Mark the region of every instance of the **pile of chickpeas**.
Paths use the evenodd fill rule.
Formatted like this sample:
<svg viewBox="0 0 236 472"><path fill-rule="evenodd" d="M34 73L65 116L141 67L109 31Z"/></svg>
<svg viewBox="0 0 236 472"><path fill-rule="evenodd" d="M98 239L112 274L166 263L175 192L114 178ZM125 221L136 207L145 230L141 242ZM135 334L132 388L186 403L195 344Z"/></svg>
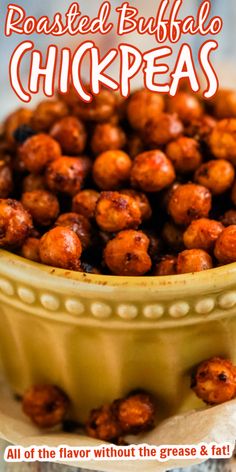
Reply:
<svg viewBox="0 0 236 472"><path fill-rule="evenodd" d="M173 98L143 89L136 91L126 100L105 88L88 104L80 100L73 87L67 95L58 95L55 99L42 101L34 110L22 108L9 115L2 127L0 142L0 246L33 261L68 270L121 276L170 275L197 272L236 261L236 91L220 90L212 101L205 101L184 86Z"/></svg>

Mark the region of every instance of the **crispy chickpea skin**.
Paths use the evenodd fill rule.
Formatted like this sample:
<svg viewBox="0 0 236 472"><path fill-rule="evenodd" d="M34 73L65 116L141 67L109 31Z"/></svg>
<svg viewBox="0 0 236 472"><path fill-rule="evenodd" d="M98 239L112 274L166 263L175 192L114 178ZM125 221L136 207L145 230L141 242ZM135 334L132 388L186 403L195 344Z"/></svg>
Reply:
<svg viewBox="0 0 236 472"><path fill-rule="evenodd" d="M60 145L62 150L65 155L70 155L74 156L79 155L84 151L86 143L87 137L87 133L84 124L77 118L73 116L67 116L56 122L52 128L50 134Z"/></svg>
<svg viewBox="0 0 236 472"><path fill-rule="evenodd" d="M177 273L176 269L177 259L175 256L167 255L168 256L164 256L155 266L153 273L154 276L163 276L174 275Z"/></svg>
<svg viewBox="0 0 236 472"><path fill-rule="evenodd" d="M126 229L133 228L137 228L141 222L141 215L140 204L133 197L117 192L102 192L97 204L95 213L96 221L98 225L103 231L112 232L117 232Z"/></svg>
<svg viewBox="0 0 236 472"><path fill-rule="evenodd" d="M95 211L97 203L98 200L100 195L97 191L90 189L86 189L79 192L73 197L72 206L72 211L76 213L80 214L92 220L95 216Z"/></svg>
<svg viewBox="0 0 236 472"><path fill-rule="evenodd" d="M167 108L169 113L176 113L181 121L188 123L195 119L199 119L203 114L203 110L202 106L197 98L192 94L183 91L179 91L174 97L172 97L168 100L168 104Z"/></svg>
<svg viewBox="0 0 236 472"><path fill-rule="evenodd" d="M180 274L199 272L210 269L213 267L212 259L210 255L206 251L199 249L189 249L191 250L186 250L178 254L177 261L177 273Z"/></svg>
<svg viewBox="0 0 236 472"><path fill-rule="evenodd" d="M136 434L150 430L154 426L155 409L153 401L150 395L146 393L138 393L134 394L130 394L127 398L116 400L113 404L113 410L121 427L122 432L125 434Z"/></svg>
<svg viewBox="0 0 236 472"><path fill-rule="evenodd" d="M162 231L162 237L164 241L170 250L174 251L180 251L184 249L183 236L183 229L173 223L168 221L164 225Z"/></svg>
<svg viewBox="0 0 236 472"><path fill-rule="evenodd" d="M197 170L195 174L195 181L199 184L204 186L210 190L213 195L218 195L223 193L230 189L233 183L235 175L235 170L231 163L226 160L220 160L211 160L206 163L201 165Z"/></svg>
<svg viewBox="0 0 236 472"><path fill-rule="evenodd" d="M212 220L205 218L200 219L192 222L185 232L183 236L185 247L188 249L202 249L206 251L209 251L213 249L215 243L219 236L224 230L224 226L218 221Z"/></svg>
<svg viewBox="0 0 236 472"><path fill-rule="evenodd" d="M0 198L6 198L9 196L13 189L13 180L11 168L2 160L0 160Z"/></svg>
<svg viewBox="0 0 236 472"><path fill-rule="evenodd" d="M22 407L25 414L30 417L33 423L34 423L41 428L47 428L55 426L59 424L63 421L67 414L69 406L69 401L67 397L63 391L56 386L48 385L37 385L32 387L24 394L23 398Z"/></svg>
<svg viewBox="0 0 236 472"><path fill-rule="evenodd" d="M67 194L73 196L80 191L85 179L88 174L90 169L91 163L89 159L85 157L67 157L63 156L52 162L49 164L46 170L45 176L47 185L50 190Z"/></svg>
<svg viewBox="0 0 236 472"><path fill-rule="evenodd" d="M189 183L177 186L173 191L170 196L168 207L168 211L170 215L174 221L177 225L188 225L194 220L201 218L207 217L211 209L211 194L207 188L196 184Z"/></svg>
<svg viewBox="0 0 236 472"><path fill-rule="evenodd" d="M117 439L121 435L122 431L118 421L113 413L112 409L110 405L105 405L99 408L95 409L94 408L91 412L88 420L86 424L86 432L88 436L99 439L105 441L113 441Z"/></svg>
<svg viewBox="0 0 236 472"><path fill-rule="evenodd" d="M231 225L224 229L223 231L218 238L216 242L215 247L214 254L217 260L222 264L227 264L231 263L236 262L236 225Z"/></svg>
<svg viewBox="0 0 236 472"><path fill-rule="evenodd" d="M31 217L29 213L25 210L21 203L15 200L11 199L0 199L0 247L20 247L29 234L33 226Z"/></svg>
<svg viewBox="0 0 236 472"><path fill-rule="evenodd" d="M216 357L215 357L200 364L195 375L193 377L191 386L196 395L206 403L210 405L221 404L234 398L236 394L236 371L231 361Z"/></svg>
<svg viewBox="0 0 236 472"><path fill-rule="evenodd" d="M175 178L175 173L174 168L171 162L162 151L156 150L148 151L139 155L135 157L132 168L131 173L131 182L132 186L140 189L146 192L157 192L172 184Z"/></svg>
<svg viewBox="0 0 236 472"><path fill-rule="evenodd" d="M70 229L66 227L60 227L58 226L45 233L40 240L39 250L40 254L41 261L45 264L51 266L57 267L70 270L80 270L80 258L82 251L82 245L78 237L75 232Z"/></svg>
<svg viewBox="0 0 236 472"><path fill-rule="evenodd" d="M96 184L100 189L105 190L114 190L118 189L129 180L132 164L130 157L124 152L120 150L115 150L111 151L107 151L99 155L96 159L93 166L93 178Z"/></svg>
<svg viewBox="0 0 236 472"><path fill-rule="evenodd" d="M234 90L222 89L220 90L219 90L215 98L213 103L214 115L219 119L232 118L236 118L236 94Z"/></svg>
<svg viewBox="0 0 236 472"><path fill-rule="evenodd" d="M179 139L168 144L166 151L166 155L171 161L177 173L183 174L193 172L199 167L202 161L202 156L200 151L200 147L199 143L195 140L191 138L185 137L180 137Z"/></svg>
<svg viewBox="0 0 236 472"><path fill-rule="evenodd" d="M225 212L225 213L221 218L221 220L222 224L226 227L233 225L236 225L236 210L232 209Z"/></svg>
<svg viewBox="0 0 236 472"><path fill-rule="evenodd" d="M94 154L97 155L107 151L123 149L126 143L126 136L123 130L119 127L113 124L109 123L105 123L103 124L99 124L95 127L93 135L91 141L91 148Z"/></svg>
<svg viewBox="0 0 236 472"><path fill-rule="evenodd" d="M144 193L138 192L132 189L126 189L124 190L122 189L121 193L129 196L135 199L139 205L139 206L141 213L142 221L145 221L151 218L152 214L152 210L151 206L147 197Z"/></svg>
<svg viewBox="0 0 236 472"><path fill-rule="evenodd" d="M31 124L34 130L41 132L48 131L55 122L60 119L64 117L68 114L68 108L64 101L58 100L44 100L39 103L36 108L34 112L31 120Z"/></svg>
<svg viewBox="0 0 236 472"><path fill-rule="evenodd" d="M23 125L29 125L32 117L32 112L33 111L26 108L20 108L8 116L8 117L5 122L4 127L4 128L6 139L10 144L14 144L15 142L14 133L16 129Z"/></svg>
<svg viewBox="0 0 236 472"><path fill-rule="evenodd" d="M30 192L36 190L46 190L46 185L44 176L39 174L28 174L23 180L22 187L22 191L25 192Z"/></svg>
<svg viewBox="0 0 236 472"><path fill-rule="evenodd" d="M89 103L87 103L82 100L78 99L77 93L75 92L76 96L73 100L73 91L72 94L72 99L70 99L72 105L72 110L76 116L80 118L83 121L94 122L99 123L109 121L111 117L115 115L117 104L117 99L116 95L112 92L106 89L102 89L98 95L94 95L92 101ZM67 99L66 95L65 97L66 101Z"/></svg>
<svg viewBox="0 0 236 472"><path fill-rule="evenodd" d="M206 142L209 135L212 131L216 125L217 121L211 116L209 115L205 115L200 118L201 119L191 121L186 127L185 130L185 134L190 137L194 138L198 140L201 140Z"/></svg>
<svg viewBox="0 0 236 472"><path fill-rule="evenodd" d="M156 148L167 145L170 142L178 138L183 132L183 126L182 122L178 119L177 115L174 115L166 113L162 113L156 117L151 120L149 120L145 126L144 131L144 137L146 144L152 148Z"/></svg>
<svg viewBox="0 0 236 472"><path fill-rule="evenodd" d="M39 239L38 239L34 237L28 237L25 241L21 248L21 253L20 251L21 256L26 258L35 262L40 262L39 247L39 243L40 243Z"/></svg>
<svg viewBox="0 0 236 472"><path fill-rule="evenodd" d="M143 130L148 121L154 118L159 114L163 112L165 105L164 100L161 94L154 93L146 89L143 89L133 93L128 102L127 109L127 114L129 122L133 129L139 131Z"/></svg>
<svg viewBox="0 0 236 472"><path fill-rule="evenodd" d="M210 135L208 141L209 146L212 153L215 158L220 159L225 159L231 161L235 166L236 162L236 119L232 118L230 119L226 119L219 122L217 124Z"/></svg>
<svg viewBox="0 0 236 472"><path fill-rule="evenodd" d="M92 234L92 230L91 225L88 219L82 215L76 213L70 212L72 213L67 213L61 214L55 223L55 226L63 226L69 228L76 233L80 240L84 249L88 248L91 244Z"/></svg>
<svg viewBox="0 0 236 472"><path fill-rule="evenodd" d="M152 262L148 253L149 241L148 237L140 231L128 230L121 232L113 239L108 242L104 251L104 262L113 274L123 276L138 276L143 275L151 269Z"/></svg>
<svg viewBox="0 0 236 472"><path fill-rule="evenodd" d="M41 173L50 162L58 159L61 155L61 149L58 143L52 138L49 135L41 133L33 136L29 138L20 146L19 151L19 157L23 162L25 167L28 171L36 174Z"/></svg>
<svg viewBox="0 0 236 472"><path fill-rule="evenodd" d="M30 192L26 192L22 194L21 201L24 207L31 215L35 224L44 226L48 226L53 223L57 217L59 213L60 209L59 204L57 197L50 192L43 190L35 190Z"/></svg>

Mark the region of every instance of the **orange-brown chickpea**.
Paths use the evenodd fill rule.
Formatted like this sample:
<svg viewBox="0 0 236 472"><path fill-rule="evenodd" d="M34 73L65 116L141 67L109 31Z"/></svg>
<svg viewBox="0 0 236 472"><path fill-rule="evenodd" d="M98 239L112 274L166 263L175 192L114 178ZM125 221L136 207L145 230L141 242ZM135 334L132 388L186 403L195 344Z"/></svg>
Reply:
<svg viewBox="0 0 236 472"><path fill-rule="evenodd" d="M3 161L5 160L0 160L0 198L6 198L9 196L13 189L13 180L11 168Z"/></svg>
<svg viewBox="0 0 236 472"><path fill-rule="evenodd" d="M38 426L42 428L46 428L55 426L61 423L64 419L68 411L69 406L69 402L68 398L62 390L55 386L49 385L36 385L27 390L23 397L22 407L25 414Z"/></svg>
<svg viewBox="0 0 236 472"><path fill-rule="evenodd" d="M31 260L35 262L40 262L39 247L39 239L38 239L34 237L28 237L25 241L21 248L21 250L20 254L27 259Z"/></svg>
<svg viewBox="0 0 236 472"><path fill-rule="evenodd" d="M222 224L226 227L233 225L236 225L236 210L232 209L233 210L229 210L222 216L221 220Z"/></svg>
<svg viewBox="0 0 236 472"><path fill-rule="evenodd" d="M236 162L236 121L235 117L230 119L225 119L217 123L217 124L210 135L208 139L208 143L211 151L214 157L218 159L225 159L231 161L235 166Z"/></svg>
<svg viewBox="0 0 236 472"><path fill-rule="evenodd" d="M90 437L99 439L103 441L113 441L117 439L121 435L122 431L117 419L115 417L113 413L112 409L110 405L105 405L99 408L93 409L90 413L89 418L87 422L85 427L87 435Z"/></svg>
<svg viewBox="0 0 236 472"><path fill-rule="evenodd" d="M58 218L55 223L55 226L61 226L70 228L70 229L76 233L80 240L84 249L88 248L91 244L91 240L92 236L91 232L92 230L91 225L88 219L82 215L75 213L70 212L72 213L67 213L61 214Z"/></svg>
<svg viewBox="0 0 236 472"><path fill-rule="evenodd" d="M186 174L184 173L194 172L200 165L202 161L202 156L200 150L200 146L198 142L194 139L186 137L181 137L177 140L169 143L166 149L166 154L173 164L175 169L177 173L181 173Z"/></svg>
<svg viewBox="0 0 236 472"><path fill-rule="evenodd" d="M150 119L156 118L157 115L163 112L165 107L165 103L163 98L161 94L154 93L146 89L143 89L133 93L128 102L127 109L127 114L129 122L134 130L138 130L139 131L143 130L145 126Z"/></svg>
<svg viewBox="0 0 236 472"><path fill-rule="evenodd" d="M144 137L146 144L152 148L157 148L161 146L164 146L173 140L177 139L182 134L184 130L182 122L178 119L177 115L174 115L166 113L162 113L156 117L151 120L149 120L145 126L144 131Z"/></svg>
<svg viewBox="0 0 236 472"><path fill-rule="evenodd" d="M205 270L212 269L213 265L211 256L205 251L200 249L190 249L182 252L178 254L177 261L177 274L182 274L198 272Z"/></svg>
<svg viewBox="0 0 236 472"><path fill-rule="evenodd" d="M60 227L58 226L45 233L40 240L39 250L41 260L44 264L61 268L71 270L80 270L80 258L82 251L82 245L78 237L75 232L70 229L66 227Z"/></svg>
<svg viewBox="0 0 236 472"><path fill-rule="evenodd" d="M232 225L225 228L216 241L214 253L217 260L222 264L227 264L231 263L236 262L236 225Z"/></svg>
<svg viewBox="0 0 236 472"><path fill-rule="evenodd" d="M222 89L220 90L219 90L215 98L214 99L213 106L214 114L218 119L231 118L236 118L236 93L234 90Z"/></svg>
<svg viewBox="0 0 236 472"><path fill-rule="evenodd" d="M102 192L100 197L97 203L95 214L97 224L103 231L112 232L117 232L125 229L132 228L137 228L141 222L141 215L140 206L138 202L132 197L118 192Z"/></svg>
<svg viewBox="0 0 236 472"><path fill-rule="evenodd" d="M149 239L145 234L140 231L126 230L118 233L116 237L108 242L104 251L104 262L113 274L123 276L141 276L148 272L151 268L152 262L150 257L148 254Z"/></svg>
<svg viewBox="0 0 236 472"><path fill-rule="evenodd" d="M39 174L29 174L23 179L22 188L23 192L30 192L36 190L44 190L46 189L46 185L44 176Z"/></svg>
<svg viewBox="0 0 236 472"><path fill-rule="evenodd" d="M42 172L47 165L51 162L59 158L61 154L61 150L59 144L52 138L48 135L44 134L38 134L29 138L20 146L19 151L19 156L22 160L26 169L30 172L38 174Z"/></svg>
<svg viewBox="0 0 236 472"><path fill-rule="evenodd" d="M32 115L31 124L34 130L41 132L48 131L55 122L60 119L64 117L68 114L68 108L64 101L58 100L42 100L37 106L35 110Z"/></svg>
<svg viewBox="0 0 236 472"><path fill-rule="evenodd" d="M95 216L95 211L97 203L98 200L100 195L97 191L90 189L86 189L79 192L73 197L72 206L72 211L76 213L80 214L92 220Z"/></svg>
<svg viewBox="0 0 236 472"><path fill-rule="evenodd" d="M171 194L168 205L168 211L170 215L174 221L177 225L188 225L194 220L201 218L208 217L209 213L211 209L211 203L212 201L210 192L207 188L196 184L189 183L189 184L178 185Z"/></svg>
<svg viewBox="0 0 236 472"><path fill-rule="evenodd" d="M156 265L154 269L153 274L155 276L161 276L176 275L177 273L176 269L177 259L175 256L171 256L166 255L168 256L163 257Z"/></svg>
<svg viewBox="0 0 236 472"><path fill-rule="evenodd" d="M231 195L231 199L234 205L236 206L236 181L235 181L232 188Z"/></svg>
<svg viewBox="0 0 236 472"><path fill-rule="evenodd" d="M153 150L142 153L135 157L132 168L131 173L131 185L146 192L157 192L172 184L175 178L175 173L174 168L171 162L162 151L157 150Z"/></svg>
<svg viewBox="0 0 236 472"><path fill-rule="evenodd" d="M14 133L16 129L23 125L29 125L32 117L32 111L26 108L20 108L8 116L8 117L5 122L4 127L5 134L7 142L11 144L15 143Z"/></svg>
<svg viewBox="0 0 236 472"><path fill-rule="evenodd" d="M24 207L31 215L36 225L48 226L51 225L58 215L60 210L59 203L57 197L50 192L43 190L34 190L30 192L26 192L22 194L21 201Z"/></svg>
<svg viewBox="0 0 236 472"><path fill-rule="evenodd" d="M0 247L20 247L29 234L33 227L32 220L30 215L24 208L21 203L15 200L11 199L0 199Z"/></svg>
<svg viewBox="0 0 236 472"><path fill-rule="evenodd" d="M149 394L142 392L144 393L137 393L131 394L125 398L114 401L112 407L116 418L121 427L122 432L125 434L137 434L146 431L150 430L154 425L155 412L155 408L154 403L152 398Z"/></svg>
<svg viewBox="0 0 236 472"><path fill-rule="evenodd" d="M147 197L144 193L138 192L132 189L127 189L123 190L123 188L121 192L123 195L127 195L135 199L139 206L141 213L142 221L145 221L151 218L152 214L152 210L151 206Z"/></svg>
<svg viewBox="0 0 236 472"><path fill-rule="evenodd" d="M188 249L202 249L206 251L211 251L214 247L214 245L219 236L222 232L224 230L224 226L218 221L212 220L205 218L200 219L192 222L185 232L183 236L185 247Z"/></svg>
<svg viewBox="0 0 236 472"><path fill-rule="evenodd" d="M113 92L106 89L102 89L98 95L94 95L91 102L87 103L81 100L75 101L72 107L74 114L84 121L90 121L98 123L108 121L115 113L117 104L117 100L116 96Z"/></svg>
<svg viewBox="0 0 236 472"><path fill-rule="evenodd" d="M112 151L107 151L99 155L96 159L93 166L93 178L98 187L103 190L113 190L117 189L124 184L129 180L131 170L132 162L129 156L124 152L120 150L114 150Z"/></svg>
<svg viewBox="0 0 236 472"><path fill-rule="evenodd" d="M87 133L84 124L77 118L73 116L67 116L58 121L57 121L51 129L50 134L60 145L62 150L65 155L70 155L74 156L79 155L84 151L86 143L87 137Z"/></svg>
<svg viewBox="0 0 236 472"><path fill-rule="evenodd" d="M91 148L94 154L97 155L107 151L123 149L126 143L126 136L123 130L119 127L113 124L109 123L98 124L95 128L91 141Z"/></svg>
<svg viewBox="0 0 236 472"><path fill-rule="evenodd" d="M197 369L196 373L192 378L191 386L196 395L206 403L210 405L220 404L235 398L236 392L236 371L231 361L224 359L215 357L200 364Z"/></svg>
<svg viewBox="0 0 236 472"><path fill-rule="evenodd" d="M180 251L184 249L183 236L183 229L175 225L174 223L170 222L166 222L163 227L162 233L162 237L164 241L167 245L170 250L175 251Z"/></svg>
<svg viewBox="0 0 236 472"><path fill-rule="evenodd" d="M208 115L204 115L201 119L191 121L185 128L185 134L190 137L194 138L198 140L207 141L207 139L209 135L217 124L217 122L212 116Z"/></svg>
<svg viewBox="0 0 236 472"><path fill-rule="evenodd" d="M205 163L200 166L196 171L194 179L197 183L204 186L210 190L213 195L218 195L223 193L230 189L233 183L235 175L235 171L234 168L230 162L222 159L217 160L212 160Z"/></svg>
<svg viewBox="0 0 236 472"><path fill-rule="evenodd" d="M188 123L195 119L199 119L203 114L203 108L199 100L193 94L182 91L180 91L173 97L168 100L168 104L167 108L169 113L176 113L181 121Z"/></svg>
<svg viewBox="0 0 236 472"><path fill-rule="evenodd" d="M80 191L86 177L90 169L91 162L88 158L84 157L67 157L63 156L50 163L47 168L45 173L46 183L49 189L53 191L60 192L73 196Z"/></svg>

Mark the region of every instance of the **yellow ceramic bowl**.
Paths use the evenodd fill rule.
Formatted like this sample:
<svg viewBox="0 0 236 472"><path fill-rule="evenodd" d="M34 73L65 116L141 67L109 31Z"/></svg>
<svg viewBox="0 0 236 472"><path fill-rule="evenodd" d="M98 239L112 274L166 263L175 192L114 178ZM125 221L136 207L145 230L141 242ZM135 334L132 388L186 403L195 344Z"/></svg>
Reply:
<svg viewBox="0 0 236 472"><path fill-rule="evenodd" d="M216 355L227 357L236 362L236 264L195 274L165 277L120 277L84 274L57 269L34 263L1 250L0 255L0 350L4 370L14 392L21 394L32 384L44 382L58 385L67 393L72 402L71 415L81 421L86 418L90 409L124 395L135 388L143 388L154 394L158 401L159 419L203 404L196 399L190 388L190 374L194 366L203 360Z"/></svg>

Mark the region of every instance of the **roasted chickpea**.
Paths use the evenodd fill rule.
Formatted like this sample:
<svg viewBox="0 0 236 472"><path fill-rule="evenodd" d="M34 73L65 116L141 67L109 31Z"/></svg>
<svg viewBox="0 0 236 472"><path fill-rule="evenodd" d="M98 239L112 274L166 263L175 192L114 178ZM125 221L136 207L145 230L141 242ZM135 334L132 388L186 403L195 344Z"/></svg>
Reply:
<svg viewBox="0 0 236 472"><path fill-rule="evenodd" d="M227 264L231 263L236 262L236 225L226 227L223 231L219 236L216 242L215 247L214 253L217 260L222 264Z"/></svg>
<svg viewBox="0 0 236 472"><path fill-rule="evenodd" d="M234 90L220 89L222 90L219 90L214 100L213 104L214 114L218 119L231 118L236 118L236 94Z"/></svg>
<svg viewBox="0 0 236 472"><path fill-rule="evenodd" d="M126 434L137 434L146 431L150 430L154 424L155 412L155 408L153 400L149 394L142 392L144 393L138 393L130 394L127 398L114 401L112 407L115 415L121 427L122 432Z"/></svg>
<svg viewBox="0 0 236 472"><path fill-rule="evenodd" d="M207 217L211 209L211 194L207 188L196 184L189 183L177 186L171 194L169 201L168 207L168 211L171 216L176 224L181 225L188 225L194 220L201 218Z"/></svg>
<svg viewBox="0 0 236 472"><path fill-rule="evenodd" d="M9 196L13 189L13 180L11 168L3 161L5 160L0 160L0 198L6 198Z"/></svg>
<svg viewBox="0 0 236 472"><path fill-rule="evenodd" d="M203 115L200 119L191 121L185 128L185 134L190 137L195 138L195 139L207 142L207 139L210 134L216 125L217 121L211 116L207 115Z"/></svg>
<svg viewBox="0 0 236 472"><path fill-rule="evenodd" d="M148 254L149 239L145 234L140 231L127 230L121 232L113 239L108 242L104 251L104 259L107 266L113 274L123 276L137 276L143 275L151 269L152 262L150 257Z"/></svg>
<svg viewBox="0 0 236 472"><path fill-rule="evenodd" d="M44 226L48 226L53 223L53 222L57 217L59 213L60 209L59 204L57 197L50 192L43 190L34 190L30 192L26 192L22 194L21 201L24 207L31 215L35 224Z"/></svg>
<svg viewBox="0 0 236 472"><path fill-rule="evenodd" d="M72 108L74 112L78 117L84 121L90 121L98 123L108 121L111 117L115 115L117 104L117 97L113 92L106 89L102 89L98 95L94 95L91 102L87 103L82 100L79 100L77 94L77 101L75 101Z"/></svg>
<svg viewBox="0 0 236 472"><path fill-rule="evenodd" d="M235 368L231 362L231 361L216 357L215 357L200 364L195 375L193 376L191 387L199 398L209 405L220 404L235 398L236 392L236 373Z"/></svg>
<svg viewBox="0 0 236 472"><path fill-rule="evenodd" d="M38 426L42 428L46 428L55 426L61 423L66 416L69 406L69 402L68 398L62 390L55 386L49 385L37 385L32 387L24 394L23 399L22 407L25 414Z"/></svg>
<svg viewBox="0 0 236 472"><path fill-rule="evenodd" d="M218 195L223 193L227 191L232 185L234 180L235 174L234 168L231 163L225 160L211 160L206 163L201 165L197 170L195 174L195 181L199 184L204 186L210 190L213 195Z"/></svg>
<svg viewBox="0 0 236 472"><path fill-rule="evenodd" d="M185 232L183 236L185 246L189 249L202 249L208 251L212 250L217 239L224 229L224 226L218 221L212 220L205 218L200 219L192 222Z"/></svg>
<svg viewBox="0 0 236 472"><path fill-rule="evenodd" d="M210 149L214 157L218 159L225 159L231 161L235 166L236 162L236 119L232 118L230 119L226 119L219 122L217 124L210 135L208 141Z"/></svg>
<svg viewBox="0 0 236 472"><path fill-rule="evenodd" d="M152 210L151 206L147 197L144 193L138 192L132 189L127 189L123 190L123 188L121 192L123 195L128 195L135 199L139 206L141 213L142 221L145 221L151 218L152 214Z"/></svg>
<svg viewBox="0 0 236 472"><path fill-rule="evenodd" d="M99 155L96 159L93 166L93 178L98 187L103 190L114 190L119 188L129 180L131 170L132 162L130 158L127 154L122 151L118 150L104 152Z"/></svg>
<svg viewBox="0 0 236 472"><path fill-rule="evenodd" d="M173 97L168 100L168 113L176 113L181 121L185 123L189 123L193 120L198 119L203 115L203 108L199 100L193 94L182 91L180 91Z"/></svg>
<svg viewBox="0 0 236 472"><path fill-rule="evenodd" d="M202 156L200 150L200 146L198 142L194 139L186 137L181 137L177 140L169 143L166 149L166 155L171 161L177 173L184 173L182 174L193 172L199 167L202 161Z"/></svg>
<svg viewBox="0 0 236 472"><path fill-rule="evenodd" d="M91 141L91 148L94 154L97 155L107 151L123 149L126 143L126 136L123 130L119 127L113 124L109 123L102 123L104 124L99 124L95 127L93 135Z"/></svg>
<svg viewBox="0 0 236 472"><path fill-rule="evenodd" d="M212 259L210 255L206 251L199 249L189 249L191 250L186 250L178 254L177 261L177 273L180 274L192 273L210 269L213 267Z"/></svg>
<svg viewBox="0 0 236 472"><path fill-rule="evenodd" d="M118 421L113 413L112 409L110 405L105 405L97 409L92 410L90 414L89 418L86 424L86 432L88 436L99 439L105 441L113 441L117 439L121 435L122 431Z"/></svg>
<svg viewBox="0 0 236 472"><path fill-rule="evenodd" d="M70 229L76 233L80 240L84 249L88 248L91 245L92 231L91 225L88 219L82 215L75 213L64 213L59 216L55 223L55 226L62 226L70 228Z"/></svg>
<svg viewBox="0 0 236 472"><path fill-rule="evenodd" d="M172 184L175 178L175 173L174 168L171 162L162 151L155 150L151 151L148 151L139 155L135 157L132 168L131 173L131 184L135 187L139 188L144 191L149 192L157 192Z"/></svg>
<svg viewBox="0 0 236 472"><path fill-rule="evenodd" d="M166 222L163 227L162 234L163 239L166 244L167 244L168 248L174 251L180 251L184 249L183 236L183 229L175 225L174 223L170 222Z"/></svg>
<svg viewBox="0 0 236 472"><path fill-rule="evenodd" d="M225 213L221 219L222 224L226 227L233 225L236 225L236 210L232 209L233 210L229 210L226 212Z"/></svg>
<svg viewBox="0 0 236 472"><path fill-rule="evenodd" d="M80 270L80 258L82 251L82 245L78 237L75 232L70 229L66 227L60 227L58 226L45 233L40 240L39 250L42 263L48 265L70 270Z"/></svg>
<svg viewBox="0 0 236 472"><path fill-rule="evenodd" d="M25 166L28 171L36 174L41 173L50 162L55 160L59 158L61 154L61 150L59 144L52 138L48 135L44 134L38 134L29 138L20 146L19 151L19 156L22 160Z"/></svg>
<svg viewBox="0 0 236 472"><path fill-rule="evenodd" d="M36 190L44 190L46 189L46 185L44 176L39 174L28 174L23 180L22 188L23 192L30 192Z"/></svg>
<svg viewBox="0 0 236 472"><path fill-rule="evenodd" d="M177 258L174 256L168 255L164 257L155 265L155 267L153 273L154 276L162 276L173 275L177 274L176 267L177 262Z"/></svg>
<svg viewBox="0 0 236 472"><path fill-rule="evenodd" d="M64 117L68 114L68 108L64 101L57 100L44 100L39 103L33 113L31 121L32 126L36 131L41 132L48 131L55 122L60 119Z"/></svg>
<svg viewBox="0 0 236 472"><path fill-rule="evenodd" d="M148 121L156 117L164 111L165 104L162 95L150 91L146 89L143 89L133 93L128 102L127 111L128 119L133 129L140 131L143 130Z"/></svg>
<svg viewBox="0 0 236 472"><path fill-rule="evenodd" d="M50 134L60 145L62 150L65 155L70 155L74 156L79 155L84 151L87 139L87 135L85 127L83 123L77 118L73 116L67 116L56 122L52 128Z"/></svg>
<svg viewBox="0 0 236 472"><path fill-rule="evenodd" d="M78 213L92 220L95 216L95 211L97 203L98 200L100 195L97 191L89 189L87 189L79 192L73 197L72 206L72 211L76 213Z"/></svg>
<svg viewBox="0 0 236 472"><path fill-rule="evenodd" d="M66 157L62 156L48 165L45 176L47 185L50 190L67 194L73 196L80 191L86 177L89 172L91 164L90 160L85 157Z"/></svg>
<svg viewBox="0 0 236 472"><path fill-rule="evenodd" d="M97 224L103 231L112 232L117 232L125 229L132 228L137 228L141 222L141 215L140 204L133 197L123 194L116 192L102 192L100 197L97 203L95 215Z"/></svg>
<svg viewBox="0 0 236 472"><path fill-rule="evenodd" d="M29 125L32 117L32 112L30 109L24 108L20 108L8 116L8 117L5 122L4 129L7 142L14 145L15 141L14 134L17 129L18 128L23 125Z"/></svg>
<svg viewBox="0 0 236 472"><path fill-rule="evenodd" d="M29 234L32 228L32 220L30 215L24 208L21 203L15 200L11 199L0 199L0 247L20 247Z"/></svg>
<svg viewBox="0 0 236 472"><path fill-rule="evenodd" d="M21 248L21 250L20 254L27 259L31 260L35 262L40 262L39 247L39 239L38 239L34 237L28 237L25 241Z"/></svg>
<svg viewBox="0 0 236 472"><path fill-rule="evenodd" d="M166 145L173 140L177 139L183 132L183 126L181 122L176 115L169 114L163 113L156 117L151 120L149 120L145 126L144 131L144 137L146 144L152 148L157 148L161 146L165 146Z"/></svg>

